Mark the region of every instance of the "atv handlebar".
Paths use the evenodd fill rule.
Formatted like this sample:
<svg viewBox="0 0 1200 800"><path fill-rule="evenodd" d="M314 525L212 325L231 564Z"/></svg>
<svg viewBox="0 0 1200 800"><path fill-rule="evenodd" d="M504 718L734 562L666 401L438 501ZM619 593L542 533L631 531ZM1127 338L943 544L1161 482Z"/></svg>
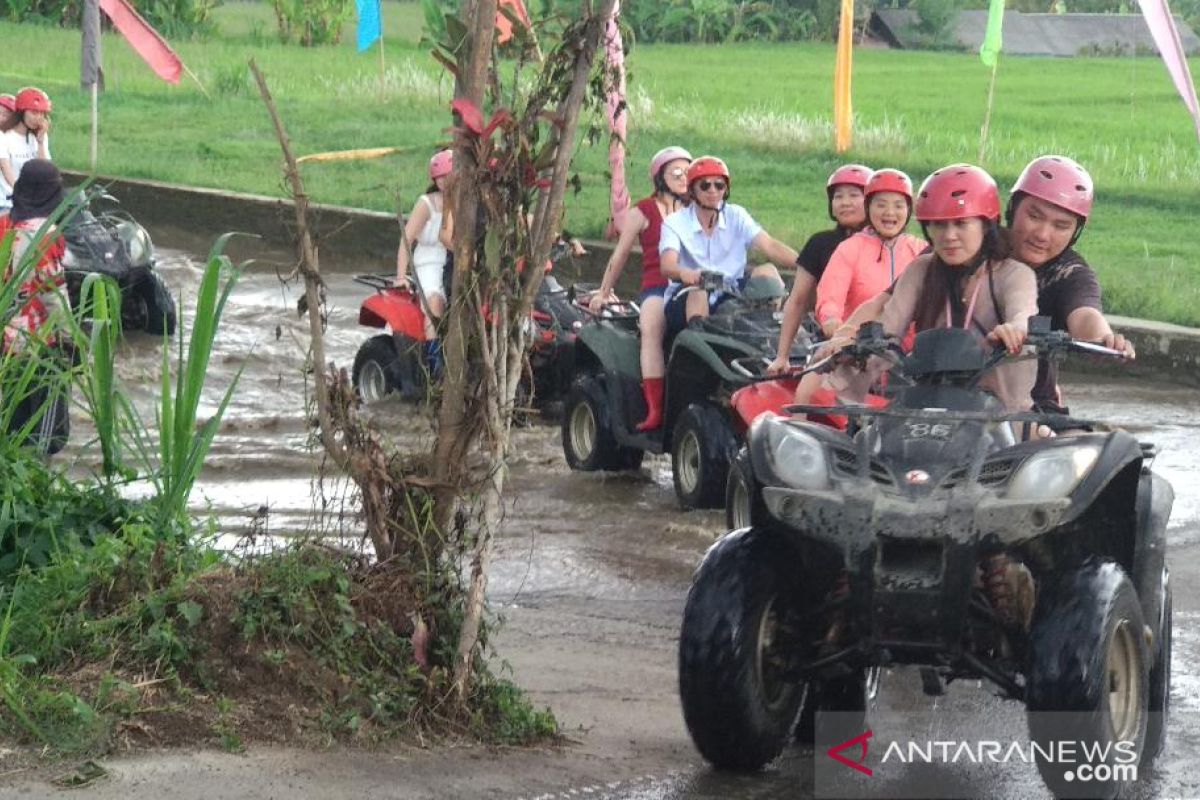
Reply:
<svg viewBox="0 0 1200 800"><path fill-rule="evenodd" d="M357 283L361 284L380 291L398 288L393 274L359 274L353 276L352 280Z"/></svg>
<svg viewBox="0 0 1200 800"><path fill-rule="evenodd" d="M804 374L809 370L804 363L794 363L789 359L789 369L779 374L767 374L766 369L773 361L767 357L753 356L748 356L732 359L729 364L732 371L752 381L758 382L794 378Z"/></svg>

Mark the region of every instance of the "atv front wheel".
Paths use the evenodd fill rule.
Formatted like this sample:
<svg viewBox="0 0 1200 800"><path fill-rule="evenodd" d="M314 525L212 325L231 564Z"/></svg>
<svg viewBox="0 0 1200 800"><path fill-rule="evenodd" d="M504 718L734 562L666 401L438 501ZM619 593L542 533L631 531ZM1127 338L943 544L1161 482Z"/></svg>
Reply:
<svg viewBox="0 0 1200 800"><path fill-rule="evenodd" d="M1134 777L1144 748L1148 719L1148 680L1145 626L1136 591L1123 569L1113 562L1089 563L1069 573L1038 600L1030 640L1026 700L1031 740L1047 753L1059 753L1064 743L1071 743L1076 759L1047 758L1036 752L1039 772L1056 797L1117 798ZM1091 770L1087 783L1076 782L1077 772L1085 762Z"/></svg>
<svg viewBox="0 0 1200 800"><path fill-rule="evenodd" d="M878 668L853 670L849 675L827 679L810 681L794 733L797 742L802 744L836 744L865 731L869 705L878 691L880 672ZM822 712L822 729L819 743L816 730L818 712Z"/></svg>
<svg viewBox="0 0 1200 800"><path fill-rule="evenodd" d="M706 508L719 508L725 499L727 477L730 463L737 450L737 440L724 413L709 403L693 403L685 409L676 423L672 435L672 463L675 493L683 510Z"/></svg>
<svg viewBox="0 0 1200 800"><path fill-rule="evenodd" d="M581 471L638 469L645 453L640 449L621 447L617 442L613 431L603 379L589 374L577 379L571 389L564 407L561 425L561 432L564 455L571 469Z"/></svg>
<svg viewBox="0 0 1200 800"><path fill-rule="evenodd" d="M748 451L744 446L738 453L729 468L725 497L726 523L728 531L751 526L765 508L760 493L760 488L755 480Z"/></svg>
<svg viewBox="0 0 1200 800"><path fill-rule="evenodd" d="M717 768L746 771L757 770L775 758L786 744L805 692L803 684L790 677L799 643L790 624L797 601L785 578L786 566L792 559L784 546L763 531L752 528L729 534L710 550L696 574L686 601L680 640L679 681L684 718L693 741L703 757Z"/></svg>
<svg viewBox="0 0 1200 800"><path fill-rule="evenodd" d="M1161 581L1163 595L1162 604L1162 617L1154 636L1155 655L1148 679L1148 707L1150 714L1148 722L1141 766L1148 766L1165 748L1167 723L1169 719L1173 622L1172 609L1172 594L1168 570L1164 566Z"/></svg>

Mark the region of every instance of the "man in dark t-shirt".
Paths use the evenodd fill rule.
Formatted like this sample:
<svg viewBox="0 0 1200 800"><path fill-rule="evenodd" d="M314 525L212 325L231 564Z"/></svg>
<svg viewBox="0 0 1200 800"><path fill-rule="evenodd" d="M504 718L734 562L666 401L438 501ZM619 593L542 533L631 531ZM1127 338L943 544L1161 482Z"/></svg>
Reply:
<svg viewBox="0 0 1200 800"><path fill-rule="evenodd" d="M1132 345L1112 330L1103 314L1102 293L1095 273L1073 247L1080 235L1091 211L1094 193L1092 181L1086 170L1069 158L1058 156L1043 156L1032 161L1021 174L1012 189L1006 214L1015 257L1032 267L1037 278L1039 314L1049 317L1054 329L1067 331L1074 339L1097 342L1125 353L1129 359L1135 356ZM1057 364L1042 358L1032 396L1036 407L1047 412L1066 413L1057 381Z"/></svg>

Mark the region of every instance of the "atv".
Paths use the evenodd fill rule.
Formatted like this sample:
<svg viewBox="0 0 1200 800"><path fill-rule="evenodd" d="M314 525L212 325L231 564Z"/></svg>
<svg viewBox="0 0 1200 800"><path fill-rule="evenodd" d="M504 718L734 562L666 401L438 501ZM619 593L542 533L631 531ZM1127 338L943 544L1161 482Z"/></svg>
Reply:
<svg viewBox="0 0 1200 800"><path fill-rule="evenodd" d="M428 312L418 286L414 289L396 286L392 275L368 275L355 276L354 281L377 290L361 303L358 324L387 331L367 340L357 351L352 372L353 383L364 403L372 403L394 392L409 401L426 397L431 376L436 377L436 365L431 364L426 327ZM534 405L545 413L562 400L573 371L574 340L584 320L584 306L594 287L582 284L564 288L552 274L546 274L539 288L530 315L531 348L529 355L530 374L519 386L518 406Z"/></svg>
<svg viewBox="0 0 1200 800"><path fill-rule="evenodd" d="M642 434L634 427L647 414L641 389L638 310L634 304L607 305L596 318L580 329L575 351L575 379L563 409L562 438L564 453L570 468L581 471L637 469L646 453L671 453L676 496L682 508L719 508L724 504L727 471L746 429L729 405L734 392L752 381L749 375L730 366L734 360L772 355L779 336L777 304L784 292L779 282L768 278L751 278L740 291L722 273L705 271L697 288L711 293L725 291L731 296L704 320L679 332L668 345L662 427ZM807 355L811 340L801 334L789 355L802 361Z"/></svg>
<svg viewBox="0 0 1200 800"><path fill-rule="evenodd" d="M760 417L749 432L750 526L727 534L709 550L694 577L683 616L679 662L681 699L688 729L702 756L720 769L756 770L779 754L802 716L815 710L865 723L868 669L906 664L918 666L926 694L938 695L952 679L988 680L1004 697L1024 702L1032 743L1092 742L1080 755L1102 779L1086 784L1089 796L1116 797L1128 786L1128 772L1113 769L1114 742L1131 742L1144 769L1163 750L1169 706L1172 623L1165 534L1174 494L1169 483L1151 470L1155 447L1100 423L1037 413L1008 413L977 382L1007 354L986 354L969 331L947 328L918 333L912 353L905 357L875 322L866 324L845 355L854 359L882 358L891 366L890 407L839 406L851 423L844 432L795 418ZM1050 330L1047 318L1032 319L1029 343L1041 355L1058 358L1073 350L1121 355ZM1056 796L1078 796L1070 767L1034 749L1040 773ZM1070 435L1034 439L1029 432L1042 425L1073 429ZM821 411L816 407L790 407L791 412Z"/></svg>
<svg viewBox="0 0 1200 800"><path fill-rule="evenodd" d="M78 308L83 281L90 274L100 274L115 281L121 293L121 319L123 331L138 330L159 336L174 334L177 317L176 302L156 269L155 249L147 231L128 214L115 208L96 210L101 203L116 204L116 200L100 186L92 185L75 195L76 208L67 213L63 234L68 248L64 263L68 295L73 308Z"/></svg>

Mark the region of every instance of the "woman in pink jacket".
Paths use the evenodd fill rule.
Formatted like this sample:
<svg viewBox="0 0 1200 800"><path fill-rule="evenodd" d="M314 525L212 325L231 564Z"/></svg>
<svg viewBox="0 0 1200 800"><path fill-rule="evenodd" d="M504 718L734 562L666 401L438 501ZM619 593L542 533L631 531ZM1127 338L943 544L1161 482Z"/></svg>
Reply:
<svg viewBox="0 0 1200 800"><path fill-rule="evenodd" d="M924 241L904 231L912 214L912 182L905 173L892 169L882 169L873 173L865 188L868 220L867 228L842 242L835 251L817 287L816 315L826 335L830 336L861 303L871 299L894 283L904 270L927 246Z"/></svg>

